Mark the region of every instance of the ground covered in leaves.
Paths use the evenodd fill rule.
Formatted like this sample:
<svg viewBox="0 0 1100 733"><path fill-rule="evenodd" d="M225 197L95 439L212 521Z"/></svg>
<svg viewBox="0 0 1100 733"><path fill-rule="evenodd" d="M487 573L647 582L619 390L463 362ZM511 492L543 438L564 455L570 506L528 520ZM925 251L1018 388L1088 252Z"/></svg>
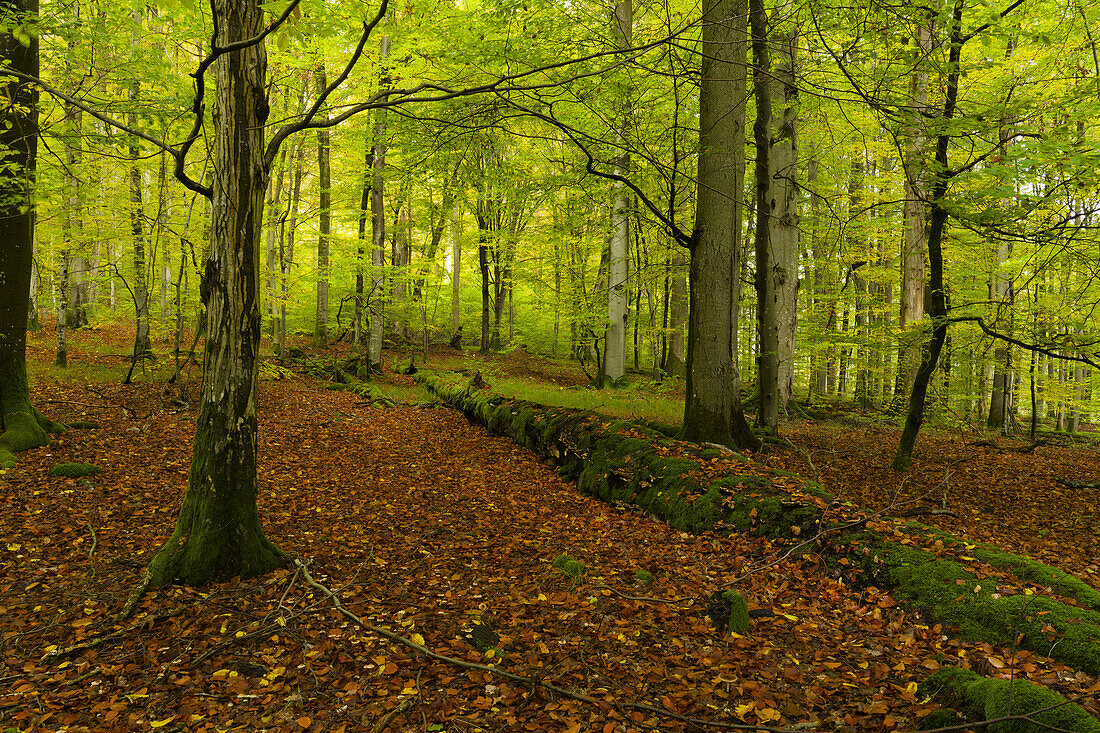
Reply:
<svg viewBox="0 0 1100 733"><path fill-rule="evenodd" d="M408 404L383 409L349 392L324 391L314 378L264 381L261 391L260 512L271 539L308 563L309 575L337 592L349 612L456 662L433 660L355 624L293 568L259 579L147 593L133 619L113 623L147 560L171 532L186 476L196 411L179 398L178 386L151 380L134 385L38 380L35 399L55 419L95 421L99 428L69 431L48 448L24 453L17 468L0 477L0 724L24 731L144 730L341 731L696 731L704 722L853 731L910 730L938 701L917 698L916 683L944 664L962 664L1000 675L1029 676L1097 711L1098 681L1022 650L960 641L902 608L886 591L861 586L812 548L797 552L750 536L687 535L634 512L586 498L545 464L504 438L492 437L447 407ZM953 530L1024 549L1096 583L1087 537L1097 493L1064 493L1044 536L1032 514L1057 484L1041 481L994 449L966 446L967 438L943 436L921 444L925 456L969 456L949 478L949 505L961 516ZM894 506L898 477L875 473L889 440L837 426L791 429L828 489ZM762 613L748 636L723 635L706 618L706 595L732 584ZM1051 478L1074 466L1076 480L1092 481L1081 467L1097 457L1052 446L1020 457L1033 465L1048 462ZM88 478L51 477L49 469L62 462L95 463L103 472ZM583 699L495 675L491 668L547 683ZM563 553L585 566L571 578L552 564ZM794 463L800 454L779 452L755 457L760 462ZM910 482L932 482L939 468L920 472Z"/></svg>

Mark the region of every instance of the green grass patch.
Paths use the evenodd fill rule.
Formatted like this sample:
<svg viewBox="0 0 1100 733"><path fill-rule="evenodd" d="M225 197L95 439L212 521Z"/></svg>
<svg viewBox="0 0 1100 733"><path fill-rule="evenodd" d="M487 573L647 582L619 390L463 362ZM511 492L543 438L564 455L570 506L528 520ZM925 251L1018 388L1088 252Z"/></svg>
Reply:
<svg viewBox="0 0 1100 733"><path fill-rule="evenodd" d="M682 420L683 406L681 399L640 389L614 389L569 388L549 385L539 380L516 377L490 379L483 372L483 376L491 381L494 391L506 396L552 407L583 409L612 417L636 420L648 420L677 426Z"/></svg>

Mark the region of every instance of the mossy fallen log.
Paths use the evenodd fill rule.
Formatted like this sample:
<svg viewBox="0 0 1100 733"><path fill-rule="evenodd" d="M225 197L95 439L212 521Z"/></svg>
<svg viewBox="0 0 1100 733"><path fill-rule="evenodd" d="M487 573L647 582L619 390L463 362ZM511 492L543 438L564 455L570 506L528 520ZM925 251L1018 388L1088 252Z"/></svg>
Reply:
<svg viewBox="0 0 1100 733"><path fill-rule="evenodd" d="M1100 722L1083 708L1068 702L1062 695L1024 679L1008 680L985 678L970 670L946 667L935 673L920 686L919 694L923 696L938 694L942 704L963 710L977 721L1001 721L985 726L985 730L1006 733L1038 733L1051 730L1072 731L1079 733L1100 733ZM954 724L940 717L934 720L926 719L920 729L929 730L939 727L941 723Z"/></svg>
<svg viewBox="0 0 1100 733"><path fill-rule="evenodd" d="M1095 675L1100 674L1100 612L1066 603L1047 595L998 592L996 578L980 577L972 563L977 557L965 554L952 556L948 545L938 554L887 539L869 532L846 538L842 542L861 563L868 579L879 586L893 588L899 600L906 601L940 623L957 626L960 637L974 641L997 643L1016 643L1021 647L1065 663L1076 669ZM1027 565L1040 565L1031 560Z"/></svg>
<svg viewBox="0 0 1100 733"><path fill-rule="evenodd" d="M422 370L415 375L418 382L492 433L507 436L553 462L564 477L576 480L582 491L610 503L622 503L639 507L670 525L689 532L751 532L770 537L807 536L817 531L823 512L833 498L813 483L761 467L735 452L678 442L646 425L626 420L617 420L582 410L550 407L503 397L490 391L471 388L460 376ZM746 462L746 474L713 480L705 469L711 461L725 457Z"/></svg>

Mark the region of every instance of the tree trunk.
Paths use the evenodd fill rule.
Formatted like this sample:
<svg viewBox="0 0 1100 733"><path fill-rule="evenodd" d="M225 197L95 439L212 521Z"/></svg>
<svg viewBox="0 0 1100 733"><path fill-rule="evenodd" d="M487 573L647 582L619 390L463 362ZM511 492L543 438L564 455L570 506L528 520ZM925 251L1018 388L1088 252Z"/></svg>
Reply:
<svg viewBox="0 0 1100 733"><path fill-rule="evenodd" d="M317 274L315 323L313 341L314 347L325 347L328 340L329 301L329 280L331 235L331 180L330 157L330 130L326 126L317 129L319 192L319 230L317 254ZM322 93L327 85L327 79L323 63L315 71L315 88L318 94ZM317 122L325 122L325 116L319 114Z"/></svg>
<svg viewBox="0 0 1100 733"><path fill-rule="evenodd" d="M367 353L369 368L377 373L382 371L382 347L384 332L385 270L385 237L384 172L386 151L385 136L386 132L385 107L375 110L373 137L371 204L372 228L371 260L372 264L372 283L369 301L370 325ZM379 87L384 90L390 86L390 80L387 67L390 40L388 35L382 35L379 44L379 57L381 65Z"/></svg>
<svg viewBox="0 0 1100 733"><path fill-rule="evenodd" d="M921 114L927 107L929 81L924 60L931 49L935 15L921 10L929 16L919 26L915 41L920 59L910 78L909 94L910 104L908 129L905 136L906 148L903 159L904 185L904 233L901 257L901 285L899 303L899 325L901 334L892 410L900 413L904 398L913 383L920 361L924 311L926 216L924 198L926 187L925 173L926 141Z"/></svg>
<svg viewBox="0 0 1100 733"><path fill-rule="evenodd" d="M684 327L687 319L688 296L687 291L687 276L685 270L689 259L679 250L672 252L668 302L668 345L663 367L664 372L670 376L686 377L686 370Z"/></svg>
<svg viewBox="0 0 1100 733"><path fill-rule="evenodd" d="M37 94L33 86L6 78L2 88L4 97L12 104L4 117L8 124L0 128L0 148L6 153L0 171L0 240L4 244L0 250L0 469L14 466L16 452L48 444L48 432L63 430L61 426L43 417L31 403L26 373L26 341L33 260L34 208L33 192L38 136ZM9 26L0 35L0 63L22 73L37 77L39 73L38 34L31 34L26 46L14 37ZM37 16L39 0L19 0L3 3L4 11L15 14L17 22L25 15Z"/></svg>
<svg viewBox="0 0 1100 733"><path fill-rule="evenodd" d="M742 412L737 357L737 320L740 296L741 242L741 201L744 171L744 134L746 75L746 9L744 0L705 0L702 18L702 72L700 92L700 129L696 220L691 245L686 397L683 430L684 440L728 444L744 448L759 445Z"/></svg>
<svg viewBox="0 0 1100 733"><path fill-rule="evenodd" d="M134 268L132 289L135 308L135 338L133 350L134 362L151 354L151 343L149 331L149 306L146 252L146 238L144 222L144 186L141 169L137 163L144 157L136 138L132 138L129 146L130 166L130 212ZM132 127L138 127L136 106L140 91L140 82L135 78L131 83L129 92L130 110L127 116L127 123ZM141 12L134 11L132 18L133 24L131 39L135 44L141 32Z"/></svg>
<svg viewBox="0 0 1100 733"><path fill-rule="evenodd" d="M260 257L264 202L269 173L264 146L264 127L269 109L265 82L266 55L262 41L223 55L215 62L216 90L214 109L214 167L211 245L200 290L207 312L207 340L197 428L188 484L175 531L149 564L150 585L159 586L174 582L197 584L239 576L254 576L287 564L289 559L266 538L260 525L257 507L257 446L258 352L261 332L260 289ZM212 4L219 32L213 42L223 47L259 35L265 20L256 0L215 0Z"/></svg>
<svg viewBox="0 0 1100 733"><path fill-rule="evenodd" d="M784 18L773 37L772 45L776 52L775 79L770 83L773 98L770 161L771 184L770 191L769 244L771 253L773 288L777 302L778 356L778 408L785 411L793 393L795 338L797 326L797 304L799 285L799 244L797 127L798 107L795 52L798 41L798 31L794 18Z"/></svg>
<svg viewBox="0 0 1100 733"><path fill-rule="evenodd" d="M461 205L456 203L451 214L451 231L453 243L452 247L452 337L462 329L461 293L460 287L461 281L462 209Z"/></svg>
<svg viewBox="0 0 1100 733"><path fill-rule="evenodd" d="M622 181L615 181L612 185L610 216L608 294L607 299L608 319L605 331L605 343L603 369L604 375L611 380L621 380L625 371L625 362L627 319L627 289L629 254L629 201L626 188ZM619 0L615 6L612 21L612 35L619 50L629 48L632 36L633 10L632 0ZM623 85L617 89L620 119L618 136L621 141L626 128L630 105L628 87ZM614 169L616 175L624 175L629 165L629 154L625 148L620 148L616 155Z"/></svg>
<svg viewBox="0 0 1100 733"><path fill-rule="evenodd" d="M905 425L892 466L896 471L906 471L910 469L916 439L923 421L927 389L937 364L948 330L948 311L943 278L943 262L941 246L948 215L944 199L953 174L949 168L948 154L949 134L941 133L936 137L935 164L931 196L930 225L928 239L930 303L929 313L933 324L931 338L922 345L922 360L911 391ZM948 122L953 118L956 109L959 86L961 49L965 41L962 34L963 4L961 0L957 0L953 10L947 76L941 121Z"/></svg>
<svg viewBox="0 0 1100 733"><path fill-rule="evenodd" d="M280 242L285 242L285 248L280 244L281 296L279 306L278 349L280 360L286 361L287 305L289 298L289 275L294 262L297 227L303 171L304 148L303 141L298 140L293 146L289 156L292 162L292 181L288 204L287 222L285 236L280 236Z"/></svg>

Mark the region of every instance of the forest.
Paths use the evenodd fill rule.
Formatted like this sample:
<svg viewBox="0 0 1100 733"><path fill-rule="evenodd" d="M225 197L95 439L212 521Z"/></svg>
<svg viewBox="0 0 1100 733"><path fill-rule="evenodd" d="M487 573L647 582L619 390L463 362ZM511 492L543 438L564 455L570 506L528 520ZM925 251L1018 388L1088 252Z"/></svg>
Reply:
<svg viewBox="0 0 1100 733"><path fill-rule="evenodd" d="M3 0L0 15L0 607L0 731L37 730L605 730L1100 730L1100 466L1094 434L1099 182L1093 113L1100 113L1100 10L1076 2L959 0L927 5L761 0L476 1L248 0Z"/></svg>

